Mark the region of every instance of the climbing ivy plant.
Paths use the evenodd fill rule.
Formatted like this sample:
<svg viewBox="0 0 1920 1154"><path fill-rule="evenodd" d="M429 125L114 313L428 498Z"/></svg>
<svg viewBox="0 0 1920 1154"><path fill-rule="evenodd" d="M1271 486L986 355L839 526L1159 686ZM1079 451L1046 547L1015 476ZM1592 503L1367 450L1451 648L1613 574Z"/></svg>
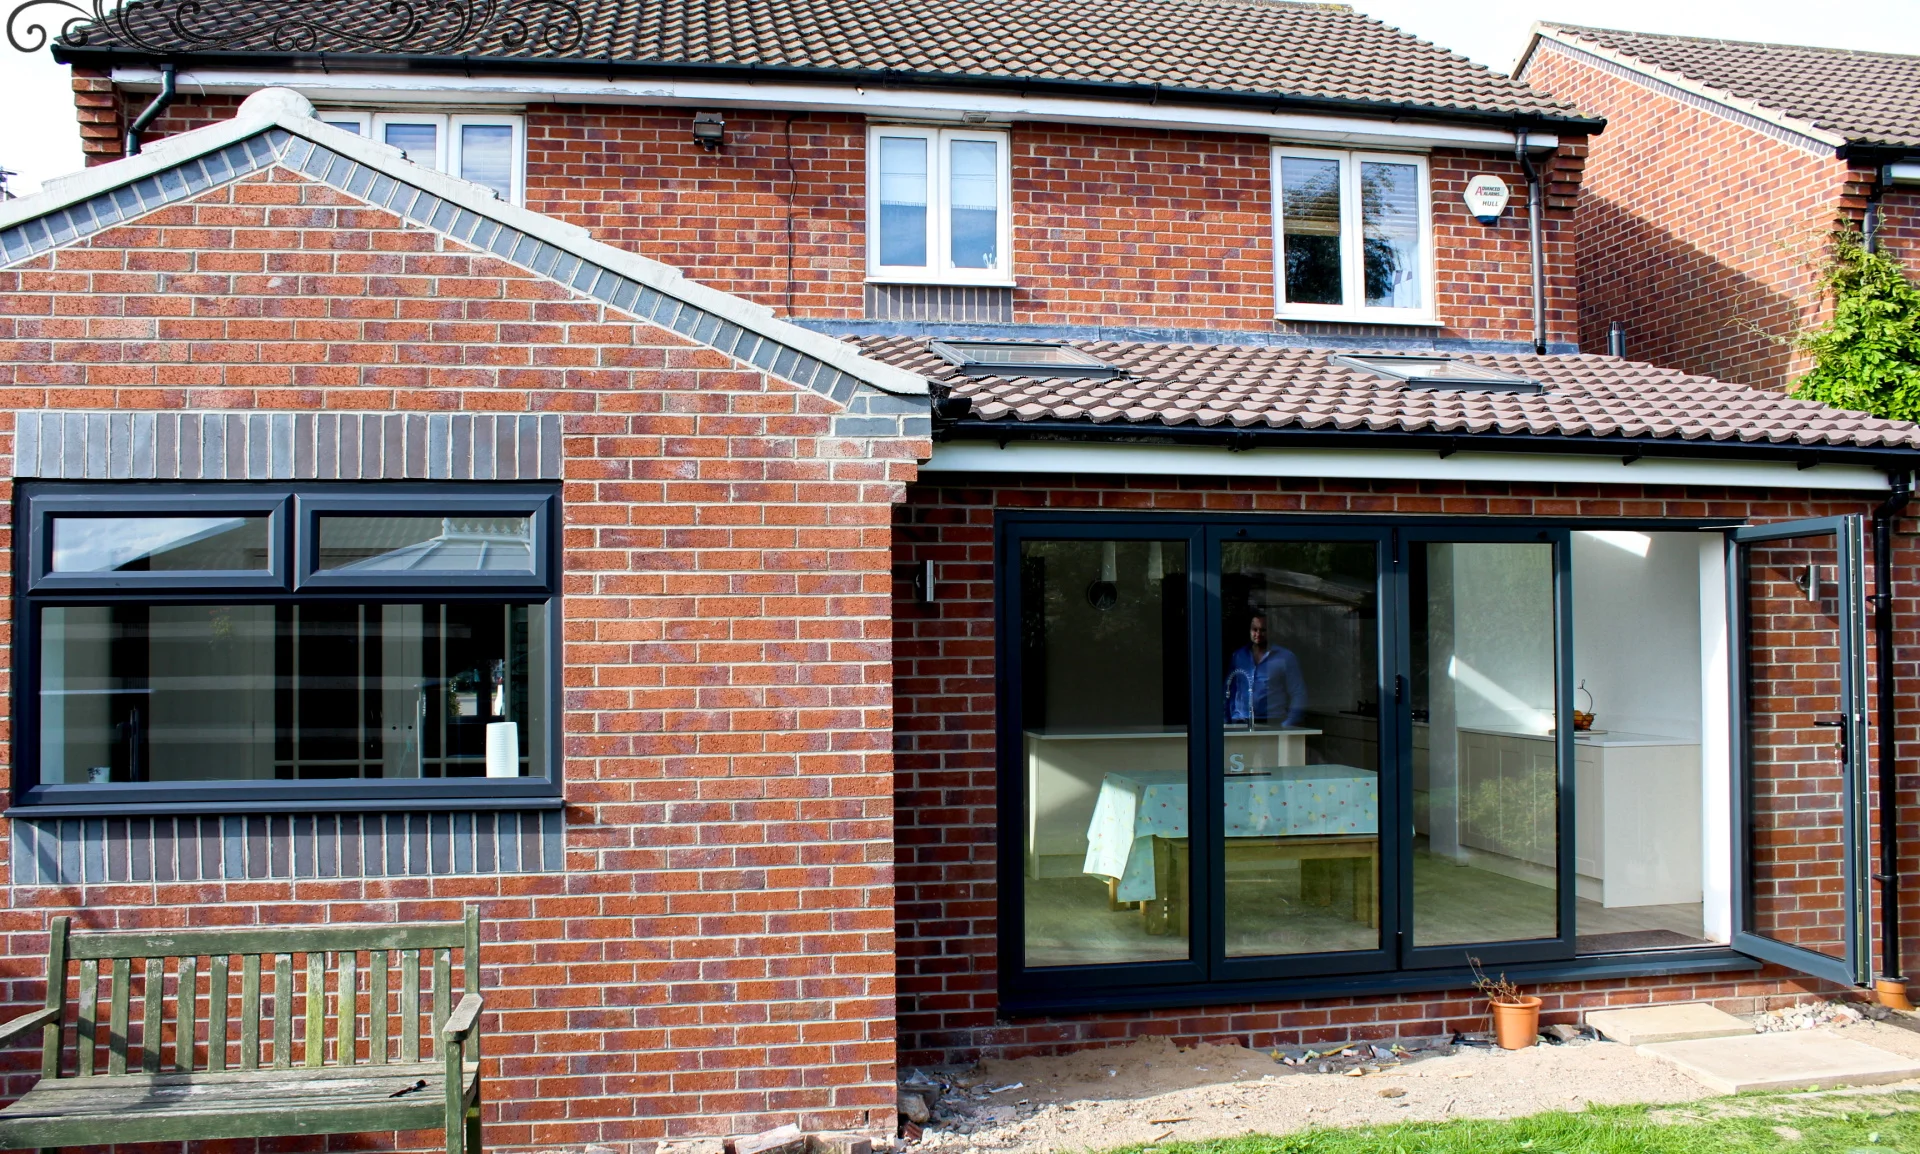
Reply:
<svg viewBox="0 0 1920 1154"><path fill-rule="evenodd" d="M1846 231L1835 234L1830 259L1822 273L1823 288L1834 298L1833 314L1826 323L1801 335L1797 342L1814 356L1814 366L1799 382L1792 396L1895 419L1920 420L1920 289L1907 278L1899 262L1882 252L1867 252L1859 233Z"/></svg>

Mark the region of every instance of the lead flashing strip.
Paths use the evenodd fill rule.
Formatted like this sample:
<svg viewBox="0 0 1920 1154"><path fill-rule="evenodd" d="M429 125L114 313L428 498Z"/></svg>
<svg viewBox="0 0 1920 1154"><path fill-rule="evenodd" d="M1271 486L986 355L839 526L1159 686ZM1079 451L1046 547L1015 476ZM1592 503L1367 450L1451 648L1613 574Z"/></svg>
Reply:
<svg viewBox="0 0 1920 1154"><path fill-rule="evenodd" d="M564 472L563 428L560 414L277 413L212 411L38 411L17 413L13 477L68 480L561 480Z"/></svg>

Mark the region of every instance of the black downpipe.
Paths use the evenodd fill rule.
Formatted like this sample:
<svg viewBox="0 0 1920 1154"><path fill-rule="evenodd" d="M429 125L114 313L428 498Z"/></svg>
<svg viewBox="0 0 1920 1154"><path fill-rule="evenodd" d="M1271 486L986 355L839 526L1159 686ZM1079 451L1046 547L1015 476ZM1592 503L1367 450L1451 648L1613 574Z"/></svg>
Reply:
<svg viewBox="0 0 1920 1154"><path fill-rule="evenodd" d="M1892 493L1873 513L1875 592L1876 713L1878 720L1878 789L1880 797L1880 868L1877 878L1881 885L1883 950L1881 977L1904 982L1901 943L1897 795L1898 783L1896 759L1898 726L1895 721L1892 537L1893 525L1913 497L1910 474L1896 473L1890 476Z"/></svg>
<svg viewBox="0 0 1920 1154"><path fill-rule="evenodd" d="M127 129L124 140L124 156L138 155L141 150L141 134L170 104L176 95L176 72L174 63L169 62L161 64L161 89L156 96L138 116Z"/></svg>

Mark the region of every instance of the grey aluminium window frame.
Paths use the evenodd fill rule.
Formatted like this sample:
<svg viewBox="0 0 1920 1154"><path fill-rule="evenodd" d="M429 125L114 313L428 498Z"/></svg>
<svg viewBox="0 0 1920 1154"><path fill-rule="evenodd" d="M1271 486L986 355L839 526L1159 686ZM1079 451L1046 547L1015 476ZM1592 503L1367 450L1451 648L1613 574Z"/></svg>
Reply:
<svg viewBox="0 0 1920 1154"><path fill-rule="evenodd" d="M1735 528L1723 519L1554 518L1126 512L1000 509L995 518L996 743L998 1000L1002 1014L1021 1015L1182 1008L1269 1000L1382 995L1457 989L1472 985L1471 955L1519 982L1532 983L1759 970L1761 961L1730 944L1609 954L1578 954L1574 930L1572 756L1571 725L1557 725L1560 807L1557 816L1560 932L1550 939L1417 949L1406 941L1411 907L1387 900L1381 917L1394 941L1377 951L1292 957L1231 959L1220 956L1218 894L1196 895L1194 946L1186 961L1028 968L1024 956L1024 777L1019 759L1023 689L1017 640L1023 591L1015 558L1027 539L1189 540L1189 625L1192 669L1210 668L1219 656L1208 623L1217 611L1216 553L1221 540L1359 535L1392 542L1391 573L1382 573L1382 644L1393 656L1380 670L1391 681L1411 666L1406 638L1396 624L1408 612L1407 548L1425 542L1543 541L1555 547L1556 714L1570 716L1572 612L1569 534L1582 529L1727 532ZM1195 679L1191 716L1203 719L1189 747L1189 773L1206 780L1209 732L1218 725L1218 697ZM1411 713L1395 706L1383 735L1382 751L1411 750ZM1382 814L1411 812L1411 777L1394 774L1399 793ZM1193 876L1217 890L1217 871L1204 846L1196 852ZM1394 887L1411 893L1410 857L1399 855L1404 863ZM1322 963L1341 959L1359 961L1353 968ZM1198 808L1203 822L1217 798Z"/></svg>
<svg viewBox="0 0 1920 1154"><path fill-rule="evenodd" d="M15 499L15 625L13 779L10 815L41 817L183 814L412 811L427 807L468 810L560 808L562 779L559 485L551 483L384 482L380 483L182 483L20 482ZM50 606L115 604L416 602L424 599L440 602L525 601L545 614L548 725L543 748L548 775L540 778L362 779L97 785L39 783L39 611ZM311 539L321 513L524 515L533 518L534 571L527 574L363 574L314 574ZM269 517L270 571L263 573L154 572L70 575L49 573L51 517L73 513L153 515L261 514Z"/></svg>

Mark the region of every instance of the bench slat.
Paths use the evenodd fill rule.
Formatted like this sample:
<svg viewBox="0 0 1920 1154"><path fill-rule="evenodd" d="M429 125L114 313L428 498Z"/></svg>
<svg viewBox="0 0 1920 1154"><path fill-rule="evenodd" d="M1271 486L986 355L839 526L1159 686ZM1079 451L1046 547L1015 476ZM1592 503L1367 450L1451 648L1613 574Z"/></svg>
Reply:
<svg viewBox="0 0 1920 1154"><path fill-rule="evenodd" d="M304 1052L305 1067L318 1068L324 1063L324 1019L326 984L326 953L321 951L310 951L307 956L307 977Z"/></svg>
<svg viewBox="0 0 1920 1154"><path fill-rule="evenodd" d="M390 1007L390 953L379 949L370 953L371 978L370 1009L370 1063L383 1065L389 1062Z"/></svg>
<svg viewBox="0 0 1920 1154"><path fill-rule="evenodd" d="M180 959L176 982L175 996L174 1069L180 1073L189 1073L194 1069L195 1047L197 1032L197 1001L198 995L197 972L197 958L190 955Z"/></svg>
<svg viewBox="0 0 1920 1154"><path fill-rule="evenodd" d="M94 1075L96 1060L99 993L99 964L97 960L89 959L82 962L80 972L77 1036L77 1055L76 1076L87 1077Z"/></svg>
<svg viewBox="0 0 1920 1154"><path fill-rule="evenodd" d="M292 927L235 928L141 932L73 933L70 940L70 956L77 959L177 957L189 954L270 955L281 951L400 949L456 947L463 944L463 925L459 922L405 924L344 924Z"/></svg>
<svg viewBox="0 0 1920 1154"><path fill-rule="evenodd" d="M464 972L463 994L479 993L481 989L479 937L479 910L469 905L464 916L463 964ZM479 1032L477 1026L469 1036L464 1046L464 1060L471 1062L478 1062L480 1054ZM467 1154L480 1154L477 1150Z"/></svg>
<svg viewBox="0 0 1920 1154"><path fill-rule="evenodd" d="M406 950L401 953L402 971L401 1009L402 1033L402 1048L401 1061L410 1063L420 1061L419 1029L420 983L420 959L418 950Z"/></svg>
<svg viewBox="0 0 1920 1154"><path fill-rule="evenodd" d="M144 1073L154 1074L160 1073L162 1006L165 976L163 958L154 957L146 959L143 983L141 1066Z"/></svg>
<svg viewBox="0 0 1920 1154"><path fill-rule="evenodd" d="M211 1072L224 1072L227 1068L227 1049L231 1017L229 957L223 953L210 958L209 981L209 1036L207 1069Z"/></svg>
<svg viewBox="0 0 1920 1154"><path fill-rule="evenodd" d="M108 1040L109 1074L118 1075L127 1073L129 1041L129 1006L131 975L131 959L123 957L113 959L111 983L110 1019Z"/></svg>
<svg viewBox="0 0 1920 1154"><path fill-rule="evenodd" d="M441 1034L451 1009L449 992L451 977L451 950L443 949L434 951L432 1005L432 1035L433 1054L434 1058L443 1058Z"/></svg>
<svg viewBox="0 0 1920 1154"><path fill-rule="evenodd" d="M0 1111L0 1147L97 1145L109 1133L113 1142L178 1141L195 1138L253 1137L438 1127L445 1115L444 1068L435 1062L410 1066L389 1066L377 1077L364 1070L264 1071L237 1074L139 1075L41 1083L17 1102ZM462 1071L463 1091L472 1094L478 1068L468 1063ZM428 1086L396 1098L393 1093L421 1081Z"/></svg>
<svg viewBox="0 0 1920 1154"><path fill-rule="evenodd" d="M244 1071L257 1069L259 1064L260 1002L260 977L261 957L256 954L247 954L242 960L240 1069Z"/></svg>
<svg viewBox="0 0 1920 1154"><path fill-rule="evenodd" d="M342 1066L352 1066L358 1063L357 1033L358 1029L358 991L357 956L354 951L346 951L339 956L338 965L339 970L336 1018L336 1062Z"/></svg>
<svg viewBox="0 0 1920 1154"><path fill-rule="evenodd" d="M278 1070L291 1068L291 1011L293 999L292 955L288 953L276 956L274 968L273 1033L273 1067Z"/></svg>
<svg viewBox="0 0 1920 1154"><path fill-rule="evenodd" d="M58 1010L63 1008L66 997L66 978L68 967L68 943L70 928L70 918L64 914L51 919L47 978L46 1007ZM57 1079L62 1071L60 1066L63 1025L60 1015L56 1015L53 1021L45 1028L42 1046L42 1078Z"/></svg>

